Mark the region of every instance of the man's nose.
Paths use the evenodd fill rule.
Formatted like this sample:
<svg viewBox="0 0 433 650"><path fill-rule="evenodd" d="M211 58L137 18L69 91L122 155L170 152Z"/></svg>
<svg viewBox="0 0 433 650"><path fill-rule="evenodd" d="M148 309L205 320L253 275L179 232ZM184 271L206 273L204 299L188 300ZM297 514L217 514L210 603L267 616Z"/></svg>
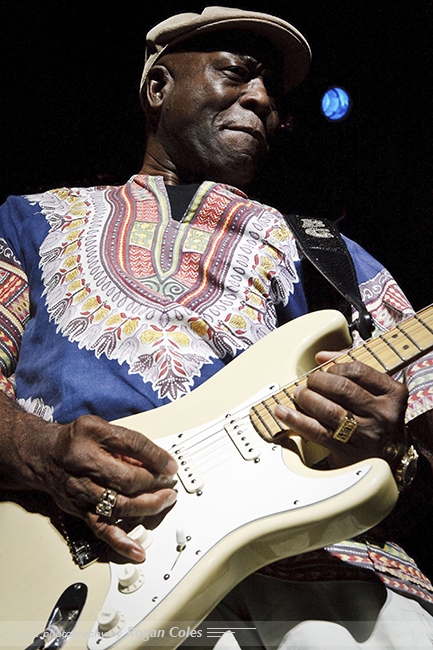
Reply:
<svg viewBox="0 0 433 650"><path fill-rule="evenodd" d="M263 79L260 75L249 80L241 97L241 105L245 108L252 110L261 117L268 117L275 108L274 103L268 92Z"/></svg>

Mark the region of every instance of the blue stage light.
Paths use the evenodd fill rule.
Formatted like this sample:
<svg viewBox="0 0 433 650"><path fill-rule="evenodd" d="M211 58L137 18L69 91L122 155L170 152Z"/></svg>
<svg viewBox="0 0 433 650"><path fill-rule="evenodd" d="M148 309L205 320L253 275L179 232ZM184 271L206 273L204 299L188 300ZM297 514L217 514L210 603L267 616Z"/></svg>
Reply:
<svg viewBox="0 0 433 650"><path fill-rule="evenodd" d="M331 121L340 121L347 117L351 109L351 99L348 93L342 87L330 87L322 97L321 106L322 111L326 118Z"/></svg>

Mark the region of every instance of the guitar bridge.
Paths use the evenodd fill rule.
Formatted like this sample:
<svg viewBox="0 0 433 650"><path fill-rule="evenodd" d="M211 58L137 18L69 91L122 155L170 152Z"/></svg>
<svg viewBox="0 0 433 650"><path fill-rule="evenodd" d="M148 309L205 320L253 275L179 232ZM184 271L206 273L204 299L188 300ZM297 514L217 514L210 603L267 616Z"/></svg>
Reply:
<svg viewBox="0 0 433 650"><path fill-rule="evenodd" d="M80 569L83 569L99 559L102 554L106 551L106 545L95 537L84 521L66 513L61 513L59 517L60 530L68 546L73 559Z"/></svg>

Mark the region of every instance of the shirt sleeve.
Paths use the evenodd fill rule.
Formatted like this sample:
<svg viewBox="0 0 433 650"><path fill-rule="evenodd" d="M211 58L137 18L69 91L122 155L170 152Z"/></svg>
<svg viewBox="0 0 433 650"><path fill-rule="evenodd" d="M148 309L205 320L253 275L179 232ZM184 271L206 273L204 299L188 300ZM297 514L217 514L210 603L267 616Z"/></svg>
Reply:
<svg viewBox="0 0 433 650"><path fill-rule="evenodd" d="M381 328L388 330L415 314L409 301L395 280L388 271L356 244L348 240L348 245L354 259L360 285L361 295L370 313ZM408 405L405 418L409 422L423 413L433 408L433 352L424 356L416 362L408 366L395 378L405 383L409 392Z"/></svg>
<svg viewBox="0 0 433 650"><path fill-rule="evenodd" d="M0 390L4 391L10 397L15 398L14 374L19 355L23 332L29 317L29 302L28 281L21 264L8 242L1 235L4 234L0 231ZM6 216L10 217L9 211Z"/></svg>
<svg viewBox="0 0 433 650"><path fill-rule="evenodd" d="M409 394L408 408L406 414L407 421L410 421L429 410L433 409L433 353L430 353L408 367L405 373L405 379Z"/></svg>

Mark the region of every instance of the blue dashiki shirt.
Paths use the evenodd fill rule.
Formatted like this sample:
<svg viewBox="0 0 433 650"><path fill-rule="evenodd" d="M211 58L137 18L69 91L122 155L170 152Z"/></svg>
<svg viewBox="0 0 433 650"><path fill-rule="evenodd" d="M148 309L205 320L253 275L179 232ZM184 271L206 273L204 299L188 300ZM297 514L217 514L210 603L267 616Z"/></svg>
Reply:
<svg viewBox="0 0 433 650"><path fill-rule="evenodd" d="M229 186L207 182L201 183L180 222L172 219L168 195L162 178L137 175L122 187L64 188L24 197L10 197L0 210L0 387L28 411L52 421L67 422L90 412L109 421L154 408L187 394L219 370L227 362L283 323L308 312L300 276L300 257L296 243L279 211L249 199L245 194ZM377 322L388 329L413 313L408 301L388 272L353 241L346 240L355 264L363 299ZM406 372L410 394L408 420L433 406L431 357L426 357ZM367 564L367 550L349 542L331 547L332 554L354 564ZM424 598L433 600L429 594L422 577ZM388 547L382 557L390 555Z"/></svg>

